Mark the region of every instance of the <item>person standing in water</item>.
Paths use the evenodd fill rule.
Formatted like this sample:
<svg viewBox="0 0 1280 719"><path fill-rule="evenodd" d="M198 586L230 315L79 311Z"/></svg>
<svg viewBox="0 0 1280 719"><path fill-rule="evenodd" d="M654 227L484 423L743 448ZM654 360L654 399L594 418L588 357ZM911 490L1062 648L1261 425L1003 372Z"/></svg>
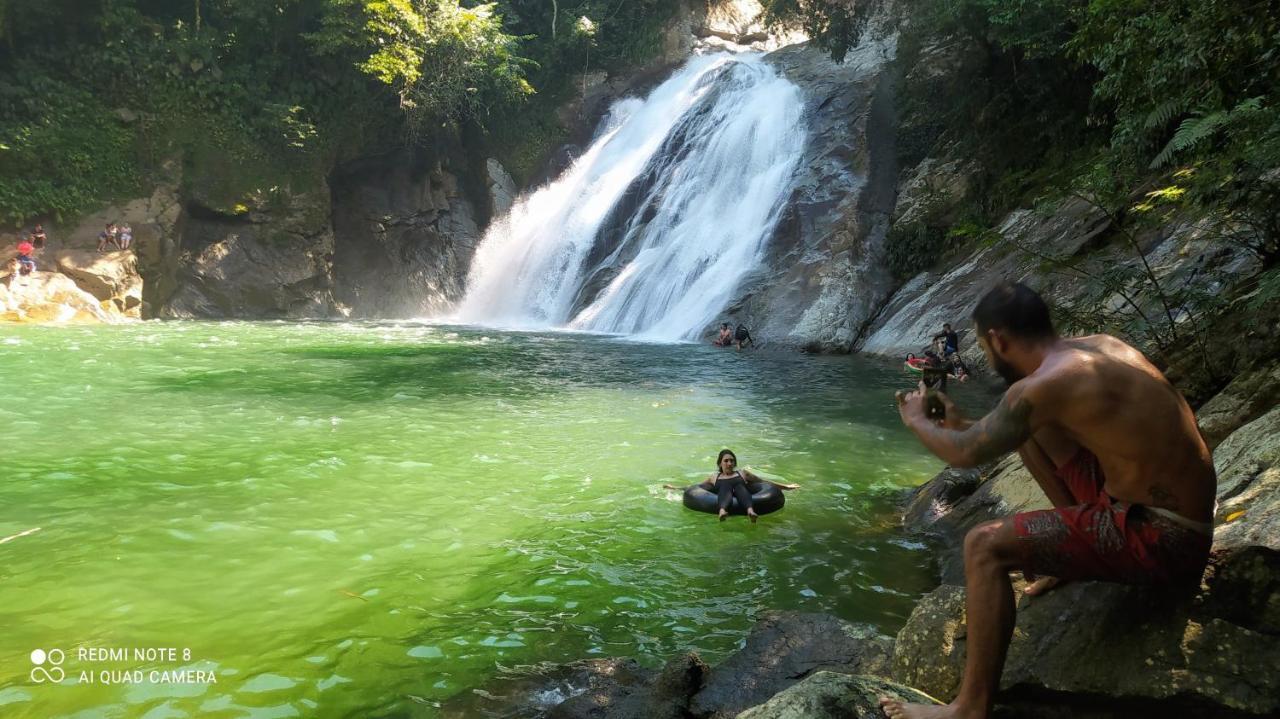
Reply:
<svg viewBox="0 0 1280 719"><path fill-rule="evenodd" d="M972 312L978 340L992 368L1010 385L996 409L977 422L965 419L945 395L937 394L946 412L941 420L930 419L924 388L897 396L901 418L927 448L954 467L974 467L1016 450L1054 507L981 523L967 533L964 543L968 637L963 679L957 697L947 706L914 705L883 697L880 705L892 719L989 717L1015 624L1015 598L1008 572L1020 569L1028 578L1041 577L1025 591L1034 597L1062 581L1083 580L1193 587L1201 578L1212 542L1216 473L1193 413L1183 397L1139 351L1108 334L1064 339L1054 329L1046 303L1023 284L1002 283L987 293ZM1082 626L1065 630L1091 631Z"/></svg>

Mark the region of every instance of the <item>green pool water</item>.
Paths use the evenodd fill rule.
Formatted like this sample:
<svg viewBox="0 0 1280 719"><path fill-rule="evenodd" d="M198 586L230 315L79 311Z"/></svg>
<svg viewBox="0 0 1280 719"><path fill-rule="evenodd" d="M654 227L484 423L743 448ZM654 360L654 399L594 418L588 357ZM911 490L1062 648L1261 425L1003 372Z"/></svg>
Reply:
<svg viewBox="0 0 1280 719"><path fill-rule="evenodd" d="M0 544L0 717L142 717L435 716L439 702L483 684L506 667L595 656L630 656L652 666L683 650L697 650L712 663L738 648L758 613L777 608L829 612L894 633L932 581L928 551L898 531L895 507L903 488L918 484L940 468L899 424L891 391L910 382L897 367L855 358L726 351L706 346L638 344L608 337L505 332L409 323L149 323L123 327L0 327L0 466L0 538L37 530ZM781 511L755 525L685 510L664 483L685 485L711 472L720 448L734 448L743 464L802 484ZM168 653L134 656L147 648L174 649Z"/></svg>

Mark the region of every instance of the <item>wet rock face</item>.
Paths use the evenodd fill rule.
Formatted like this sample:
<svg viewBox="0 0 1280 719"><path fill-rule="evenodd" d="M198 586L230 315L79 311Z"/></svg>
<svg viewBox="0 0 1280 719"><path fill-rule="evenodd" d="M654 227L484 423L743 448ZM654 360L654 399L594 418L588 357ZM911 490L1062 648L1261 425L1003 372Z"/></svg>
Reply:
<svg viewBox="0 0 1280 719"><path fill-rule="evenodd" d="M727 310L728 321L747 323L761 340L795 348L847 353L861 330L891 292L890 279L881 266L881 246L893 205L897 170L894 159L890 64L896 48L896 35L887 35L861 45L842 63L834 63L822 50L806 45L787 47L770 54L767 59L802 90L809 140L799 165L795 188L766 251L763 268L743 283L743 290Z"/></svg>
<svg viewBox="0 0 1280 719"><path fill-rule="evenodd" d="M323 193L313 192L296 194L285 191L270 200L265 199L232 215L189 199L177 228L180 235L173 277L175 288L157 313L163 318L322 318L342 315L332 296L329 263L333 249L333 236L328 224L328 202Z"/></svg>
<svg viewBox="0 0 1280 719"><path fill-rule="evenodd" d="M470 260L480 236L475 207L463 192L458 179L438 164L411 158L385 158L357 163L338 174L333 182L334 297L352 309L352 316L403 318L429 316L444 312L463 295ZM499 166L490 168L490 200L496 208L508 200L505 184L509 180Z"/></svg>
<svg viewBox="0 0 1280 719"><path fill-rule="evenodd" d="M961 336L961 355L971 367L985 365L985 358L972 336L970 317L979 300L993 286L1002 281L1022 281L1052 297L1052 288L1039 272L1040 259L1005 243L980 249L949 268L919 274L894 293L859 345L860 350L868 353L899 357L912 353L919 354L942 329L943 323L951 323ZM1024 209L1010 214L998 229L1010 241L1035 249L1043 255L1058 257L1074 256L1111 226L1109 220L1096 206L1074 198L1063 203L1048 216Z"/></svg>

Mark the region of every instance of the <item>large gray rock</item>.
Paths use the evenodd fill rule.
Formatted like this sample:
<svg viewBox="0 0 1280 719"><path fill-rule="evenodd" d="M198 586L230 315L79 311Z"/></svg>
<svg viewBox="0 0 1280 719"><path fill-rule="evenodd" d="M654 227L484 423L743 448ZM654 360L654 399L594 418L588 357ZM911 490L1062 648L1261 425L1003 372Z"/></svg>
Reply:
<svg viewBox="0 0 1280 719"><path fill-rule="evenodd" d="M874 321L858 349L866 353L901 357L910 352L919 353L948 321L962 334L961 351L963 359L975 367L986 364L980 349L966 333L974 306L992 286L1001 281L1022 281L1037 289L1051 289L1041 271L1041 258L1015 248L1028 247L1045 256L1070 259L1111 226L1108 216L1091 203L1073 197L1047 213L1019 209L1007 216L997 230L1005 241L977 249L951 266L935 272L924 272L910 280L894 294Z"/></svg>
<svg viewBox="0 0 1280 719"><path fill-rule="evenodd" d="M611 658L587 660L560 665L538 665L509 672L486 687L466 691L444 702L440 709L443 719L468 719L479 716L501 719L545 719L551 711L557 711L560 717L578 716L577 711L586 712L581 716L607 716L607 708L634 701L631 697L642 695L654 681L655 672L640 666L634 660Z"/></svg>
<svg viewBox="0 0 1280 719"><path fill-rule="evenodd" d="M1280 665L1280 645L1273 637L1201 612L1202 601L1156 588L1084 582L1064 585L1045 597L1022 603L1000 686L1009 696L1040 697L1058 703L1071 702L1067 694L1162 701L1147 706L1158 715L1181 715L1200 705L1208 715L1230 709L1270 717L1280 711L1280 675L1258 669ZM895 648L893 678L946 701L956 697L965 658L967 633L963 588L945 585L923 599L899 635Z"/></svg>
<svg viewBox="0 0 1280 719"><path fill-rule="evenodd" d="M487 186L490 203L490 218L496 218L506 213L514 202L518 192L514 180L498 160L490 158L486 161Z"/></svg>
<svg viewBox="0 0 1280 719"><path fill-rule="evenodd" d="M229 213L189 201L181 227L181 246L174 293L164 301L158 315L167 318L322 318L341 315L333 296L330 269L333 250L333 235L328 222L328 196L321 191L302 193L280 190L268 195L255 196Z"/></svg>
<svg viewBox="0 0 1280 719"><path fill-rule="evenodd" d="M471 259L480 236L475 203L467 197L457 177L435 162L420 157L366 159L343 168L334 181L333 229L335 237L334 264L335 298L352 309L352 316L404 318L433 316L449 309L462 296ZM497 194L480 202L501 202Z"/></svg>
<svg viewBox="0 0 1280 719"><path fill-rule="evenodd" d="M1216 447L1234 431L1280 403L1280 362L1237 375L1222 391L1207 402L1197 412L1197 419L1203 435L1211 449Z"/></svg>
<svg viewBox="0 0 1280 719"><path fill-rule="evenodd" d="M912 703L937 704L936 700L917 690L874 676L856 676L826 671L820 671L778 694L766 702L738 715L738 719L882 719L884 714L879 705L879 698L888 697Z"/></svg>
<svg viewBox="0 0 1280 719"><path fill-rule="evenodd" d="M1280 551L1280 405L1234 433L1216 449L1214 457L1219 480L1218 497L1219 505L1216 517L1215 551L1235 551L1251 546L1264 547L1273 551Z"/></svg>
<svg viewBox="0 0 1280 719"><path fill-rule="evenodd" d="M687 716L690 697L701 686L707 667L696 654L687 654L670 661L654 680L644 685L635 684L626 686L617 681L579 694L552 708L547 715L548 719L683 719Z"/></svg>
<svg viewBox="0 0 1280 719"><path fill-rule="evenodd" d="M731 321L745 321L760 340L809 350L847 352L893 288L883 266L881 247L893 208L897 171L893 148L893 124L891 102L892 71L897 35L873 36L849 54L844 63L836 63L818 48L804 45L784 48L766 57L801 90L805 102L804 115L809 136L795 186L768 247L764 268L742 283L745 294L732 301L727 312Z"/></svg>
<svg viewBox="0 0 1280 719"><path fill-rule="evenodd" d="M769 612L756 624L742 649L712 669L704 687L693 699L691 707L696 716L732 717L746 709L761 703L818 670L828 670L852 674L884 674L887 670L892 641L867 627L854 625L828 615L791 612Z"/></svg>
<svg viewBox="0 0 1280 719"><path fill-rule="evenodd" d="M947 468L933 479L912 491L907 500L903 516L904 528L911 532L929 535L941 540L944 549L937 554L942 582L960 584L964 582L962 549L964 536L971 528L983 522L1016 513L1050 508L1051 504L1016 454L1011 454L994 463L975 469Z"/></svg>

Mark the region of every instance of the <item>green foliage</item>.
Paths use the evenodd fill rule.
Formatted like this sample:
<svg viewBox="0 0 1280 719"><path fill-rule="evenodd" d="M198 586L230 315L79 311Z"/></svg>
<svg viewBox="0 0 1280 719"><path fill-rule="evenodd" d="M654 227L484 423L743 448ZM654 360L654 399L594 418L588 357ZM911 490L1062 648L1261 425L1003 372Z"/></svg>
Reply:
<svg viewBox="0 0 1280 719"><path fill-rule="evenodd" d="M835 60L842 61L849 50L859 41L866 30L872 17L886 6L885 0L762 0L765 23L774 27L799 28L820 47L830 53Z"/></svg>
<svg viewBox="0 0 1280 719"><path fill-rule="evenodd" d="M30 87L7 85L0 89L9 103L36 105L40 111L22 122L5 123L0 129L0 201L0 220L16 224L38 213L48 213L57 218L72 216L91 206L100 197L119 197L137 189L138 179L133 171L135 157L133 133L116 117L73 86L47 85L42 89L51 94L33 98Z"/></svg>
<svg viewBox="0 0 1280 719"><path fill-rule="evenodd" d="M905 223L897 223L892 226L887 234L885 242L887 264L896 280L902 281L930 268L942 257L947 242L947 232L945 227L932 226L923 220Z"/></svg>
<svg viewBox="0 0 1280 719"><path fill-rule="evenodd" d="M365 153L393 151L413 142L433 148L439 137L457 137L459 128L483 146L473 149L532 168L563 134L552 110L576 91L575 77L586 70L630 68L653 59L662 46L662 29L678 0L503 0L485 5L466 0L172 0L0 0L0 221L17 223L45 214L72 215L143 184L146 175L171 156L182 155L190 186L209 188L226 201L271 186L296 186L321 179L336 163ZM591 26L591 33L574 32L575 25Z"/></svg>

